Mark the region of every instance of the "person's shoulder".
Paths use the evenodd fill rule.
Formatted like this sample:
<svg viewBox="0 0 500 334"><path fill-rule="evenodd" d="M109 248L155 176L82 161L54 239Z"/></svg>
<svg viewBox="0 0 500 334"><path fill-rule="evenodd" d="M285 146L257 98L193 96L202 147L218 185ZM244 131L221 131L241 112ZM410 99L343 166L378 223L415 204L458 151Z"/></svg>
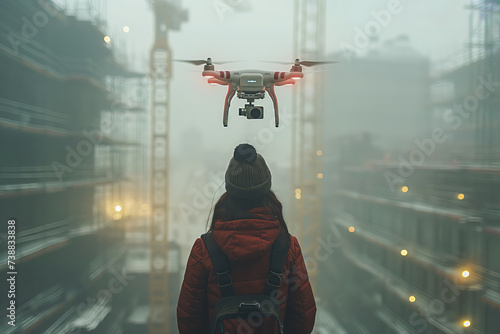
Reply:
<svg viewBox="0 0 500 334"><path fill-rule="evenodd" d="M199 238L196 238L193 245L193 249L200 250L201 250L204 244L204 243L201 237L197 237Z"/></svg>
<svg viewBox="0 0 500 334"><path fill-rule="evenodd" d="M299 246L299 242L297 238L298 237L293 236L295 235L290 234L291 247L294 246Z"/></svg>
<svg viewBox="0 0 500 334"><path fill-rule="evenodd" d="M190 259L195 263L202 262L203 258L204 258L205 250L206 249L203 241L201 237L198 237L194 242L194 243L191 250Z"/></svg>
<svg viewBox="0 0 500 334"><path fill-rule="evenodd" d="M301 252L299 243L297 238L291 234L290 235L290 246L289 250L295 259L300 252Z"/></svg>

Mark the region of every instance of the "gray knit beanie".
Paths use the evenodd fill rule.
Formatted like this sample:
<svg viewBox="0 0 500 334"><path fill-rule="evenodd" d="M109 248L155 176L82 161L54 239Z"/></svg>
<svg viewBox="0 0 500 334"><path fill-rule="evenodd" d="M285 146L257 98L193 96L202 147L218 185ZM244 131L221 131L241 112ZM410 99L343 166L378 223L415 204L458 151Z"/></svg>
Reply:
<svg viewBox="0 0 500 334"><path fill-rule="evenodd" d="M269 192L271 188L271 173L263 157L257 153L254 147L249 144L240 144L235 148L233 157L230 161L225 174L225 187L229 196L239 199L257 199L266 196Z"/></svg>

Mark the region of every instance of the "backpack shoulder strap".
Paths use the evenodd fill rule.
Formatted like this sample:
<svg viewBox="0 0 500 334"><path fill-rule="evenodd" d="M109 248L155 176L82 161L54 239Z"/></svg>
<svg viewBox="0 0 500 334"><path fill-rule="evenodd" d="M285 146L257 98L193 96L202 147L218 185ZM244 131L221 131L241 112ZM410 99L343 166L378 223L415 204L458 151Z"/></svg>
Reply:
<svg viewBox="0 0 500 334"><path fill-rule="evenodd" d="M232 284L232 279L230 275L230 264L229 260L216 243L213 237L212 232L208 232L200 236L208 249L208 251L215 271L217 275L217 284L221 291L222 297L226 297L234 295Z"/></svg>
<svg viewBox="0 0 500 334"><path fill-rule="evenodd" d="M265 293L266 295L271 296L273 292L279 288L281 284L281 277L288 252L291 242L290 234L283 230L281 230L280 234L273 244L271 252L270 268L266 284Z"/></svg>

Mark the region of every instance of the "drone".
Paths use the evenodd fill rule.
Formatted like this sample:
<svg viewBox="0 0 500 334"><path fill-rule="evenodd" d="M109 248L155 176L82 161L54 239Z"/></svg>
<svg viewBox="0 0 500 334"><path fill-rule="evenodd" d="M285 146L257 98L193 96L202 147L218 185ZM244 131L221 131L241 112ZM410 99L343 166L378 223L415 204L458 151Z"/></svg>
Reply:
<svg viewBox="0 0 500 334"><path fill-rule="evenodd" d="M202 76L207 79L210 84L228 85L228 90L224 101L223 120L223 126L227 128L228 122L228 118L231 101L236 93L238 98L248 100L244 108L239 108L239 115L248 117L246 119L263 119L264 114L264 110L263 106L257 106L253 104L256 99L264 99L266 91L271 98L274 106L275 126L279 127L279 118L278 103L275 91L275 86L289 86L294 85L296 81L303 78L302 65L307 67L332 63L337 63L334 61L302 61L296 59L289 72L275 72L258 70L216 71L214 64L222 64L230 62L212 62L211 57L204 60L176 60L196 65L204 65ZM271 63L290 64L283 62L273 62Z"/></svg>

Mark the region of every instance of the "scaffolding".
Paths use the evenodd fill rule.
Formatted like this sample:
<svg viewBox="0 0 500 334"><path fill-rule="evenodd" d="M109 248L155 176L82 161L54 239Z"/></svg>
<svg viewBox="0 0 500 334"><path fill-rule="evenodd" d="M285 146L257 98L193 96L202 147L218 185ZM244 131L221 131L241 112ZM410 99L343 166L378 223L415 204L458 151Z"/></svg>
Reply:
<svg viewBox="0 0 500 334"><path fill-rule="evenodd" d="M37 277L36 284L22 284L30 287L16 294L16 302L23 306L19 310L19 319L15 327L5 324L0 325L0 333L61 333L87 331L111 333L120 331L123 315L127 313L134 299L126 297L131 289L124 289L123 293L99 302L79 303L96 295L96 289L110 281L114 272L123 272L127 248L124 244L123 226L134 213L123 203L132 179L125 179L125 173L130 172L130 166L122 162L127 158L137 162L136 152L129 152L138 147L120 130L131 125L123 116L130 113L119 93L123 84L138 76L127 70L127 66L117 60L100 36L105 34L92 22L81 20L63 11L51 1L16 0L1 2L0 7L0 69L2 73L0 107L0 134L3 142L10 138L10 144L1 146L1 155L7 157L0 162L0 205L10 210L22 224L22 230L16 237L19 253L15 262L22 262L24 278ZM21 18L44 17L52 17L43 23L44 27L16 50L8 48L8 35L23 24ZM1 269L7 265L6 258L0 262ZM134 200L136 192L130 191L130 200ZM4 239L0 237L0 246L4 246Z"/></svg>
<svg viewBox="0 0 500 334"><path fill-rule="evenodd" d="M57 0L56 2L63 8L66 14L77 17L78 19L92 22L99 27L105 28L107 24L106 22L107 12L107 0Z"/></svg>
<svg viewBox="0 0 500 334"><path fill-rule="evenodd" d="M292 205L293 224L296 229L296 234L303 246L305 259L312 252L321 233L322 207L322 193L321 180L323 176L322 171L323 116L322 76L320 72L310 72L305 80L308 80L307 84L297 86L298 92L293 96L292 109L293 120L292 127L292 142L291 183L294 190L292 201L296 201L297 205ZM325 12L326 2L322 0L294 0L294 54L301 59L314 60L323 58L325 46ZM311 283L314 287L317 274L317 265L310 265L308 269Z"/></svg>
<svg viewBox="0 0 500 334"><path fill-rule="evenodd" d="M499 71L500 49L500 0L471 0L470 5L466 7L470 10L469 45L469 59L473 62L472 67L472 82L471 91L478 86L478 80L480 77L489 80L491 75L491 82L498 82L500 73ZM471 121L475 129L475 144L476 158L486 162L490 162L494 155L492 150L500 142L500 138L493 127L487 126L493 124L497 124L500 120L498 116L494 111L493 106L495 103L494 99L490 98L481 102L479 108L474 114Z"/></svg>
<svg viewBox="0 0 500 334"><path fill-rule="evenodd" d="M470 5L466 7L470 10L469 45L469 58L472 60L479 60L483 59L492 60L493 56L500 51L500 0L471 0ZM487 66L494 66L497 64L489 63L488 61Z"/></svg>

